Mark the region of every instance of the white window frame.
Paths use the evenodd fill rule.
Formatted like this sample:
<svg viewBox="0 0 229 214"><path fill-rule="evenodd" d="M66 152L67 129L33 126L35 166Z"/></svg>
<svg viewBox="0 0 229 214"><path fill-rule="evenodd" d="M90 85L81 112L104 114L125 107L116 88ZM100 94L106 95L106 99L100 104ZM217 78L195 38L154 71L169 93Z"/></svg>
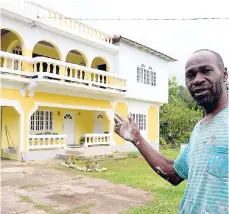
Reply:
<svg viewBox="0 0 229 214"><path fill-rule="evenodd" d="M22 50L20 46L15 46L17 47L14 47L12 51L14 55L15 54L18 55L22 55ZM14 62L14 69L17 70L18 70L19 66L19 62L20 61L16 60Z"/></svg>
<svg viewBox="0 0 229 214"><path fill-rule="evenodd" d="M42 110L38 110L31 116L30 121L30 131L46 131L48 132L53 131L54 124L53 121L54 121L53 116L53 111Z"/></svg>
<svg viewBox="0 0 229 214"><path fill-rule="evenodd" d="M156 86L156 72L153 71L151 67L150 67L147 69L146 69L144 64L141 64L143 65L137 67L137 82L142 83L146 85Z"/></svg>
<svg viewBox="0 0 229 214"><path fill-rule="evenodd" d="M135 113L131 113L131 116L133 121L138 127L140 131L146 131L147 129L147 115L145 114Z"/></svg>

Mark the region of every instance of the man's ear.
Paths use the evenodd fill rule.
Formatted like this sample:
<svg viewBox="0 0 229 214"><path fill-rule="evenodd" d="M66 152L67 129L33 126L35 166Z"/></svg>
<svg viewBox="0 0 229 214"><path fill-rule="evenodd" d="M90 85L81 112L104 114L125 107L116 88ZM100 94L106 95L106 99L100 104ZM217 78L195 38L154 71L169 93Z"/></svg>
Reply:
<svg viewBox="0 0 229 214"><path fill-rule="evenodd" d="M224 79L223 79L225 83L227 81L228 77L228 72L226 66L225 68L224 71L225 69L224 74Z"/></svg>

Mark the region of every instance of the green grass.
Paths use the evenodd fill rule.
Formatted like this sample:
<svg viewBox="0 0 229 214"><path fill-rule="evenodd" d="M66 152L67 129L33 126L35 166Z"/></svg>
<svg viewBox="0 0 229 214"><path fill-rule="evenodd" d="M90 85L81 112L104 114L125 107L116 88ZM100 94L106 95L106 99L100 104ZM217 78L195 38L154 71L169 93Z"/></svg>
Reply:
<svg viewBox="0 0 229 214"><path fill-rule="evenodd" d="M161 214L174 214L178 212L179 205L183 194L186 182L184 182L178 186L175 187L170 184L157 175L149 166L144 159L136 159L132 156L136 155L140 156L140 153L134 153L134 154L130 154L128 158L120 160L111 160L100 162L100 166L101 165L108 168L108 172L81 172L77 171L78 174L83 174L89 176L105 179L116 183L129 185L135 187L141 188L148 191L152 191L152 197L151 201L148 205L134 208L122 213L129 214L150 214L154 213ZM174 160L178 155L180 151L174 150L164 150L160 152Z"/></svg>

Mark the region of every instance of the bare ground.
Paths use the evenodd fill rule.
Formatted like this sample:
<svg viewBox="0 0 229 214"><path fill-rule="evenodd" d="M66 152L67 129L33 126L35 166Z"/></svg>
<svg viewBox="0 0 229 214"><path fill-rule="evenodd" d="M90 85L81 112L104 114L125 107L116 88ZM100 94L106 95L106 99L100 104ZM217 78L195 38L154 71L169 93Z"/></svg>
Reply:
<svg viewBox="0 0 229 214"><path fill-rule="evenodd" d="M56 214L71 214L75 213L94 214L116 214L129 208L143 205L148 203L151 197L149 192L123 185L118 185L102 179L97 179L79 175L72 170L59 170L52 167L58 163L58 160L24 163L6 160L1 160L1 213L4 214L17 214L21 213L26 214L43 214L47 213Z"/></svg>

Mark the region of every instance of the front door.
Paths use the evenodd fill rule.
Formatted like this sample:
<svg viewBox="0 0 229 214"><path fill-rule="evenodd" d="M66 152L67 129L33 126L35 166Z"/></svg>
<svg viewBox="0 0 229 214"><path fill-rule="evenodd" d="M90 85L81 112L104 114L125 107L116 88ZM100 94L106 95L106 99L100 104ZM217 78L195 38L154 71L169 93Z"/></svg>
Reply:
<svg viewBox="0 0 229 214"><path fill-rule="evenodd" d="M70 112L65 112L64 115L64 134L66 135L66 139L67 145L74 145L75 143L76 134L75 131L76 131L75 128L75 120L74 113Z"/></svg>
<svg viewBox="0 0 229 214"><path fill-rule="evenodd" d="M102 112L95 112L94 115L94 133L98 133L96 134L101 133L99 134L104 133L103 128L103 116Z"/></svg>

